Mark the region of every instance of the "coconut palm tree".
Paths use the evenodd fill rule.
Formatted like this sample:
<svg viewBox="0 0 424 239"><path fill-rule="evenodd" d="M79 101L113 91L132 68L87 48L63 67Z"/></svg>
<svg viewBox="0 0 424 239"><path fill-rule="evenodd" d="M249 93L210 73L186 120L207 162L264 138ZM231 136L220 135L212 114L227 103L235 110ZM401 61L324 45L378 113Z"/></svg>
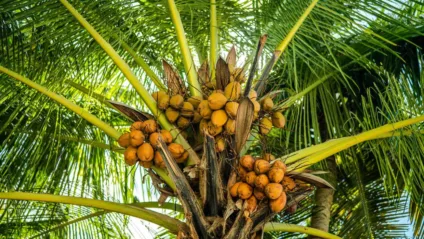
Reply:
<svg viewBox="0 0 424 239"><path fill-rule="evenodd" d="M297 232L328 238L374 238L399 237L411 230L411 226L401 224L408 219L414 223L413 234L422 238L423 186L423 140L421 123L424 119L422 101L423 65L423 2L390 0L312 1L143 1L131 0L109 1L1 0L0 5L1 20L0 43L0 111L1 233L7 237L82 237L86 238L127 237L209 237L298 236ZM258 134L258 126L247 117L237 117L236 136L229 136L225 152L215 152L214 137L200 137L200 151L196 151L198 130L190 131L188 139L167 119L150 94L158 90L171 89L179 74L190 96L207 95L205 76L219 88L225 71L235 58L237 67L244 68L249 79L243 89L254 87L260 98L273 97L275 111L283 111L287 122L285 129L273 129L266 135ZM317 185L314 196L312 189L290 194L285 213L270 213L267 203L261 204L247 215L240 199L224 197L225 203L217 206L215 191L223 193L223 182L231 181L213 165L221 161L231 173L243 154L259 155L270 152L287 165L289 176ZM154 166L150 169L125 165L122 149L116 142L134 121L146 117L154 117L190 155L184 166L177 166L166 146L161 144L160 151L168 169ZM254 114L251 101L245 94L241 99L238 116ZM198 180L207 194L198 195ZM209 62L210 70L202 71L203 62ZM212 175L222 175L222 180L212 180ZM162 64L162 60L172 63L171 69ZM234 43L237 54L230 49ZM214 214L211 207L221 211Z"/></svg>

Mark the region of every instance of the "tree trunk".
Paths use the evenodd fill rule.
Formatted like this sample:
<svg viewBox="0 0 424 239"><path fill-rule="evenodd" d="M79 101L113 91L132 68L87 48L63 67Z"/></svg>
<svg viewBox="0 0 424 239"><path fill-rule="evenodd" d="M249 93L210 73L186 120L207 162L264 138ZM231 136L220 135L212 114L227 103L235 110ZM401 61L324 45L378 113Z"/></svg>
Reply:
<svg viewBox="0 0 424 239"><path fill-rule="evenodd" d="M318 188L315 193L315 205L312 212L311 227L327 232L329 229L329 225L331 217L331 208L333 201L334 190L330 188ZM326 159L327 164L329 173L327 179L332 185L336 186L336 174L337 170L334 156ZM308 237L312 239L316 239L320 237Z"/></svg>

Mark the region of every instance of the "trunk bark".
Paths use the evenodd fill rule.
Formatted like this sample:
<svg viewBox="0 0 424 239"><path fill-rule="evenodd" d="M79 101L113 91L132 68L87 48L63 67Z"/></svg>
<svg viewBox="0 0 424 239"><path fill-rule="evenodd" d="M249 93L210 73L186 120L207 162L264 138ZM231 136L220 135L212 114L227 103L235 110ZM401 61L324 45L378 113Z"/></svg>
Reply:
<svg viewBox="0 0 424 239"><path fill-rule="evenodd" d="M315 193L315 205L312 211L311 223L311 227L327 232L329 229L329 225L331 217L331 208L333 201L334 190L330 188L318 188ZM327 164L329 173L326 178L329 182L335 186L337 181L336 178L336 174L337 170L334 156L326 159ZM319 237L309 236L310 239L318 239Z"/></svg>

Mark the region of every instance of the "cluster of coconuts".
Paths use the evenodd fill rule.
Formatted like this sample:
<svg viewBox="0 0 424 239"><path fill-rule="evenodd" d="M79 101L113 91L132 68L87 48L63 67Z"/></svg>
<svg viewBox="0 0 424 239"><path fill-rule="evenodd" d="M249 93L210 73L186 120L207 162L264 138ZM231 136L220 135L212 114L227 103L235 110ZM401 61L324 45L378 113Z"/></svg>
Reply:
<svg viewBox="0 0 424 239"><path fill-rule="evenodd" d="M177 163L183 163L188 159L189 153L183 147L183 146L177 143L173 143L172 134L168 131L163 129L159 130L158 126L155 120L150 119L145 121L138 121L133 123L130 128L130 132L122 134L118 140L119 145L125 148L124 157L126 164L132 166L139 162L139 164L145 168L150 168L154 165L161 168L165 168L166 166L158 149L159 143L159 136L161 136L162 140L166 143L170 152Z"/></svg>
<svg viewBox="0 0 424 239"><path fill-rule="evenodd" d="M265 154L263 158L256 159L250 155L243 156L240 160L238 170L238 180L230 189L230 193L232 197L237 197L245 201L246 206L246 210L252 213L256 208L258 201L269 200L269 206L272 212L277 213L283 210L286 204L287 200L286 192L294 191L296 187L295 181L291 178L285 175L287 169L285 164L280 161L274 161L275 157L270 154Z"/></svg>
<svg viewBox="0 0 424 239"><path fill-rule="evenodd" d="M199 104L202 99L202 96L194 96L189 98L185 100L183 95L179 94L175 94L171 96L164 91L158 91L151 94L157 103L158 109L163 110L168 121L176 125L181 129L185 129L192 123L196 123L200 122L201 118L199 114L195 110Z"/></svg>

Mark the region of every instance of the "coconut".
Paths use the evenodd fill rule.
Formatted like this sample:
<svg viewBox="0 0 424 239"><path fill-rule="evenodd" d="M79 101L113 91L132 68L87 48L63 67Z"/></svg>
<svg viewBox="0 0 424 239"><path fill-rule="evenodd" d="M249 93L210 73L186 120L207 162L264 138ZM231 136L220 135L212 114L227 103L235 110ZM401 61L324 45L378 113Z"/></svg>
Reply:
<svg viewBox="0 0 424 239"><path fill-rule="evenodd" d="M221 125L221 127L216 127L218 126L213 125L211 121L209 121L207 125L208 133L213 136L215 136L222 132L223 129Z"/></svg>
<svg viewBox="0 0 424 239"><path fill-rule="evenodd" d="M249 213L253 213L256 210L257 206L257 200L255 196L253 194L251 197L246 200L245 201L245 207L244 205L245 211L246 209Z"/></svg>
<svg viewBox="0 0 424 239"><path fill-rule="evenodd" d="M239 185L243 182L236 182L230 189L230 195L233 197L237 197L238 195L238 189Z"/></svg>
<svg viewBox="0 0 424 239"><path fill-rule="evenodd" d="M207 88L212 90L216 88L216 82L209 82L211 81L207 82L206 81L205 85Z"/></svg>
<svg viewBox="0 0 424 239"><path fill-rule="evenodd" d="M293 191L295 189L296 185L296 184L292 178L288 177L284 177L281 183L284 189L284 191Z"/></svg>
<svg viewBox="0 0 424 239"><path fill-rule="evenodd" d="M159 96L159 98L158 105L157 103L159 109L164 110L169 106L170 98L166 93L165 95L163 95Z"/></svg>
<svg viewBox="0 0 424 239"><path fill-rule="evenodd" d="M136 130L134 130L130 132L130 142L131 146L136 147L140 146L144 141L145 139L145 137L142 131Z"/></svg>
<svg viewBox="0 0 424 239"><path fill-rule="evenodd" d="M238 197L242 199L247 199L252 196L253 192L253 188L249 185L245 183L241 183L238 187L237 189Z"/></svg>
<svg viewBox="0 0 424 239"><path fill-rule="evenodd" d="M180 116L177 121L177 125L180 129L184 129L187 128L190 124L190 120L186 118L181 116L181 118Z"/></svg>
<svg viewBox="0 0 424 239"><path fill-rule="evenodd" d="M165 114L165 115L169 122L173 123L177 121L178 118L180 113L179 112L179 111L174 110L174 109L170 107L166 109Z"/></svg>
<svg viewBox="0 0 424 239"><path fill-rule="evenodd" d="M274 167L271 167L270 171L268 172L268 176L271 182L278 183L279 183L283 180L285 173L283 169Z"/></svg>
<svg viewBox="0 0 424 239"><path fill-rule="evenodd" d="M154 159L154 164L158 167L162 168L166 168L166 165L159 151L158 150L155 152Z"/></svg>
<svg viewBox="0 0 424 239"><path fill-rule="evenodd" d="M188 151L184 151L184 154L183 152L182 156L175 158L175 161L178 163L183 163L188 159L189 155Z"/></svg>
<svg viewBox="0 0 424 239"><path fill-rule="evenodd" d="M126 148L126 147L130 146L130 140L131 138L130 133L125 133L121 135L118 140L118 144L122 147Z"/></svg>
<svg viewBox="0 0 424 239"><path fill-rule="evenodd" d="M255 162L255 159L250 155L245 155L241 157L240 161L240 165L241 165L249 171L253 171Z"/></svg>
<svg viewBox="0 0 424 239"><path fill-rule="evenodd" d="M285 206L287 201L287 197L285 192L283 191L280 196L276 199L270 200L269 206L270 204L270 209L275 213L281 212L283 210Z"/></svg>
<svg viewBox="0 0 424 239"><path fill-rule="evenodd" d="M226 124L225 127L226 132L230 135L236 134L235 133L236 124L235 120L231 119L228 119Z"/></svg>
<svg viewBox="0 0 424 239"><path fill-rule="evenodd" d="M281 112L275 112L272 116L272 122L274 127L279 128L284 128L286 121L285 117L284 116Z"/></svg>
<svg viewBox="0 0 424 239"><path fill-rule="evenodd" d="M266 197L265 193L257 188L254 188L254 195L257 199L258 200L264 200Z"/></svg>
<svg viewBox="0 0 424 239"><path fill-rule="evenodd" d="M149 142L153 147L157 148L159 145L159 135L161 135L157 132L155 132L149 135Z"/></svg>
<svg viewBox="0 0 424 239"><path fill-rule="evenodd" d="M284 173L286 172L287 168L286 164L281 161L275 161L272 166L272 168L278 168L283 169Z"/></svg>
<svg viewBox="0 0 424 239"><path fill-rule="evenodd" d="M182 156L185 151L182 145L181 145L177 143L172 143L168 145L168 148L173 158L178 158Z"/></svg>
<svg viewBox="0 0 424 239"><path fill-rule="evenodd" d="M217 92L213 93L208 97L208 102L210 109L214 110L218 110L224 107L227 102L227 98L224 94Z"/></svg>
<svg viewBox="0 0 424 239"><path fill-rule="evenodd" d="M147 168L151 168L153 165L153 160L149 161L139 161L139 163L142 167Z"/></svg>
<svg viewBox="0 0 424 239"><path fill-rule="evenodd" d="M225 144L226 146L225 139L222 137L218 137L215 141L215 147L217 152L223 152L225 149Z"/></svg>
<svg viewBox="0 0 424 239"><path fill-rule="evenodd" d="M233 101L237 100L240 98L241 94L241 86L239 82L230 82L225 88L224 94L227 99Z"/></svg>
<svg viewBox="0 0 424 239"><path fill-rule="evenodd" d="M262 174L258 175L255 179L255 187L259 189L257 190L264 190L265 186L269 184L269 180L266 174Z"/></svg>
<svg viewBox="0 0 424 239"><path fill-rule="evenodd" d="M250 90L248 96L252 101L256 101L257 99L257 92L254 90Z"/></svg>
<svg viewBox="0 0 424 239"><path fill-rule="evenodd" d="M177 94L175 95L170 98L170 106L173 107L173 108L178 110L182 108L184 104L184 99L182 95Z"/></svg>
<svg viewBox="0 0 424 239"><path fill-rule="evenodd" d="M151 119L149 120L144 121L144 126L143 130L144 132L149 134L157 131L157 124L155 120Z"/></svg>
<svg viewBox="0 0 424 239"><path fill-rule="evenodd" d="M270 170L271 166L269 162L265 160L261 159L260 160L256 160L254 164L254 171L258 174L262 174L266 173Z"/></svg>
<svg viewBox="0 0 424 239"><path fill-rule="evenodd" d="M259 117L259 112L254 112L253 115L252 119L253 117L253 121L256 121Z"/></svg>
<svg viewBox="0 0 424 239"><path fill-rule="evenodd" d="M138 147L137 151L137 155L140 160L143 161L150 161L153 159L154 155L154 150L151 144L149 143L143 143L142 145Z"/></svg>
<svg viewBox="0 0 424 239"><path fill-rule="evenodd" d="M260 132L263 136L264 135L268 134L270 131L272 127L272 121L268 118L262 118L260 121L260 126L259 124Z"/></svg>
<svg viewBox="0 0 424 239"><path fill-rule="evenodd" d="M196 110L193 115L193 117L192 122L195 123L199 123L202 119L202 117Z"/></svg>
<svg viewBox="0 0 424 239"><path fill-rule="evenodd" d="M237 170L238 171L238 175L242 181L244 181L247 173L246 169L241 166L239 166Z"/></svg>
<svg viewBox="0 0 424 239"><path fill-rule="evenodd" d="M275 160L275 156L269 153L265 153L265 154L263 158L265 160L269 162Z"/></svg>
<svg viewBox="0 0 424 239"><path fill-rule="evenodd" d="M235 102L228 102L225 107L225 111L227 112L230 117L234 119L236 117L239 105L239 103Z"/></svg>
<svg viewBox="0 0 424 239"><path fill-rule="evenodd" d="M203 99L203 97L201 96L191 96L187 101L193 105L194 109L197 109L198 106Z"/></svg>
<svg viewBox="0 0 424 239"><path fill-rule="evenodd" d="M267 98L263 99L261 103L262 103L262 107L264 111L271 111L274 106L274 104L271 98L269 97L265 97Z"/></svg>
<svg viewBox="0 0 424 239"><path fill-rule="evenodd" d="M160 91L152 93L152 96L157 103L161 97L165 95L167 95L167 93L163 91Z"/></svg>
<svg viewBox="0 0 424 239"><path fill-rule="evenodd" d="M172 142L172 137L171 133L167 130L164 130L164 129L160 131L161 137L162 135L162 140L167 144L173 143Z"/></svg>
<svg viewBox="0 0 424 239"><path fill-rule="evenodd" d="M184 102L183 106L180 112L181 112L181 115L185 117L193 117L194 111L194 107L191 103L187 102Z"/></svg>
<svg viewBox="0 0 424 239"><path fill-rule="evenodd" d="M130 166L134 165L137 161L138 160L137 153L137 148L130 146L125 150L124 155L125 163Z"/></svg>
<svg viewBox="0 0 424 239"><path fill-rule="evenodd" d="M248 172L245 177L245 180L244 181L248 184L252 186L256 185L255 184L255 180L257 176L255 172L253 171L249 172Z"/></svg>
<svg viewBox="0 0 424 239"><path fill-rule="evenodd" d="M142 131L144 126L144 122L140 121L137 121L133 123L130 128L130 131L137 130L138 130Z"/></svg>
<svg viewBox="0 0 424 239"><path fill-rule="evenodd" d="M260 103L258 101L254 100L252 100L252 102L254 106L254 112L257 113L260 111L261 107Z"/></svg>
<svg viewBox="0 0 424 239"><path fill-rule="evenodd" d="M211 121L214 126L218 127L222 127L227 121L228 117L225 111L223 110L217 110L213 112L211 116Z"/></svg>
<svg viewBox="0 0 424 239"><path fill-rule="evenodd" d="M198 111L201 116L205 119L210 119L212 112L211 108L209 106L209 102L206 100L202 100L198 107Z"/></svg>
<svg viewBox="0 0 424 239"><path fill-rule="evenodd" d="M268 184L267 184L264 191L268 198L271 199L277 199L281 194L283 190L283 188L281 184L275 183L270 183Z"/></svg>

